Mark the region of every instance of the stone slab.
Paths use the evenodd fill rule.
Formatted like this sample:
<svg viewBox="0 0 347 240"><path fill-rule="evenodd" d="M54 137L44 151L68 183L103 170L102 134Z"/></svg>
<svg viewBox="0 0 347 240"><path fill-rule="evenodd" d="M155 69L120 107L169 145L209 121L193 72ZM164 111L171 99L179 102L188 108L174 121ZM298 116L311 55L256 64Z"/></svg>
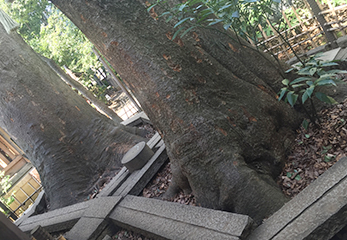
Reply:
<svg viewBox="0 0 347 240"><path fill-rule="evenodd" d="M342 48L338 53L335 58L335 60L346 60L347 58L347 48Z"/></svg>
<svg viewBox="0 0 347 240"><path fill-rule="evenodd" d="M147 145L152 149L154 148L157 143L161 140L161 138L159 134L160 133L155 133L151 139L147 142Z"/></svg>
<svg viewBox="0 0 347 240"><path fill-rule="evenodd" d="M103 188L97 196L97 198L108 196L111 196L124 182L130 175L130 174L129 170L125 167L123 167L119 173Z"/></svg>
<svg viewBox="0 0 347 240"><path fill-rule="evenodd" d="M347 46L347 36L343 36L339 38L336 40L336 41L339 47L344 48L346 48Z"/></svg>
<svg viewBox="0 0 347 240"><path fill-rule="evenodd" d="M325 61L331 61L335 60L335 58L340 50L341 50L341 48L337 48L329 51L324 52L323 55L317 58L318 59Z"/></svg>
<svg viewBox="0 0 347 240"><path fill-rule="evenodd" d="M97 196L97 198L113 195L131 174L127 168L123 167L119 173L103 188ZM156 146L160 144L160 146L164 145L162 140L161 140L160 136L157 132L147 143L148 146L152 149Z"/></svg>
<svg viewBox="0 0 347 240"><path fill-rule="evenodd" d="M104 219L96 218L82 217L74 226L69 232L64 235L64 237L68 240L95 240L99 238L102 233L107 227L108 223Z"/></svg>
<svg viewBox="0 0 347 240"><path fill-rule="evenodd" d="M88 202L82 202L70 206L55 210L42 214L33 216L26 219L18 226L23 232L29 232L37 226L40 225L45 228L49 232L53 232L71 229L76 222L83 216L85 210L88 206Z"/></svg>
<svg viewBox="0 0 347 240"><path fill-rule="evenodd" d="M121 202L117 206L115 210L111 213L110 217L118 226L134 228L145 234L146 233L168 239L229 239L231 240L242 239L247 236L252 228L253 221L248 216L199 207L191 206L170 202L147 198L132 196L129 195Z"/></svg>
<svg viewBox="0 0 347 240"><path fill-rule="evenodd" d="M313 235L317 231L324 229L325 221L327 224L335 218L344 213L344 207L347 203L347 158L344 157L312 183L300 193L275 213L254 231L252 233L248 240L260 240L279 239L283 240L288 239L303 239L302 236L307 235L306 239L311 239L309 233ZM299 228L304 232L294 238L293 235L289 234L290 238L283 235L288 230L296 234L299 234ZM330 232L334 232L334 229L329 229ZM300 228L298 225L299 223L303 225ZM311 238L315 240L320 238ZM344 215L342 218L345 219Z"/></svg>
<svg viewBox="0 0 347 240"><path fill-rule="evenodd" d="M236 237L245 237L251 229L253 222L251 218L245 215L237 214L228 212L193 206L149 198L130 196L125 197L123 201L119 203L115 210L111 213L110 217L111 219L116 215L119 210L116 209L131 210L137 212L137 211L156 216L163 219L170 219L170 221L184 223L191 226L197 227L198 229L202 228ZM162 225L158 225L157 227Z"/></svg>
<svg viewBox="0 0 347 240"><path fill-rule="evenodd" d="M141 112L137 114L128 119L125 120L120 123L124 125L128 125L130 126L138 120L142 120L140 122L150 123L150 121L148 117L144 112Z"/></svg>
<svg viewBox="0 0 347 240"><path fill-rule="evenodd" d="M132 173L124 182L114 193L113 196L120 196L124 197L129 194L138 195L158 171L161 167L168 159L165 148L165 145L162 145L147 163L143 168Z"/></svg>
<svg viewBox="0 0 347 240"><path fill-rule="evenodd" d="M88 201L89 205L89 206L85 211L82 217L97 218L105 219L120 201L121 201L122 197L118 196L112 197L113 196L109 197L106 197L93 199Z"/></svg>

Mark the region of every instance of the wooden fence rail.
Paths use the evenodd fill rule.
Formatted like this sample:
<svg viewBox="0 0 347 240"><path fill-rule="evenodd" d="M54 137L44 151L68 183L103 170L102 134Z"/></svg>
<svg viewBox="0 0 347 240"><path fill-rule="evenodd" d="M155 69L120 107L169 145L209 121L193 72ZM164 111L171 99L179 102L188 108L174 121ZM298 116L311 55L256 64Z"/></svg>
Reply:
<svg viewBox="0 0 347 240"><path fill-rule="evenodd" d="M299 55L303 54L309 50L325 44L328 42L325 36L325 29L333 34L334 38L337 39L338 37L346 35L347 21L347 4L346 4L335 7L329 0L327 4L323 4L317 0L318 5L323 11L319 12L319 17L324 16L325 21L324 28L320 24L306 0L304 0L306 8L301 11L293 6L285 11L282 11L283 21L281 23L287 25L283 31L283 26L274 25L267 21L267 26L265 27L258 24L258 32L262 37L258 39L256 46L265 52L269 52L280 59L284 60L288 60L294 56L292 49ZM299 12L311 13L305 15ZM294 26L293 22L298 22Z"/></svg>

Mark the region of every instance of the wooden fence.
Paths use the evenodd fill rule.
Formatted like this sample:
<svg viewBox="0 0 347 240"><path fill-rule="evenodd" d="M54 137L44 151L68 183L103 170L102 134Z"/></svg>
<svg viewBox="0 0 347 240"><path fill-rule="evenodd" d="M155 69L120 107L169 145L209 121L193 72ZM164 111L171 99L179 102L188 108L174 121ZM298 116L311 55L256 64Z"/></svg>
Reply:
<svg viewBox="0 0 347 240"><path fill-rule="evenodd" d="M21 149L17 146L5 132L0 127L0 171L4 171L6 175L10 176L11 187L6 194L2 194L0 189L0 196L6 199L11 198L14 200L8 205L0 200L0 208L13 220L17 219L31 204L33 204L42 188L38 174L28 159L23 156L24 154Z"/></svg>
<svg viewBox="0 0 347 240"><path fill-rule="evenodd" d="M266 29L260 25L258 25L259 32L261 36L258 40L257 46L264 51L268 52L282 60L288 60L294 56L291 46L297 54L300 55L312 49L323 45L327 43L325 36L326 33L314 14L307 1L303 0L305 7L298 9L293 6L282 11L283 20L281 26L277 25L272 25L269 21ZM336 39L339 37L346 35L347 23L347 4L335 6L328 0L327 4L324 4L317 0L318 5L322 11L318 14L324 17L326 30L332 33Z"/></svg>

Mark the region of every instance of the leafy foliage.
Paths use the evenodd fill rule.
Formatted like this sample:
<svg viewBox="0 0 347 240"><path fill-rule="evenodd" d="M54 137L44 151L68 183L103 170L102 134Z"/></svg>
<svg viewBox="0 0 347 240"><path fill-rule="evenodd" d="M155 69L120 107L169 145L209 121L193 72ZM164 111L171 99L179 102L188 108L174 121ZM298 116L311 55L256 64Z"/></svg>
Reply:
<svg viewBox="0 0 347 240"><path fill-rule="evenodd" d="M182 37L195 27L208 27L219 23L223 24L225 29L229 29L230 27L242 37L251 39L255 41L259 37L261 37L258 27L259 24L264 26L267 25L267 19L277 20L281 18L281 11L282 4L281 0L200 0L188 0L169 9L159 16L160 17L167 15L166 21L168 22L173 19L177 19L178 21L175 25L176 30L174 37L178 36ZM165 3L167 1L157 0L157 2L151 5L148 9L149 12L155 6ZM182 25L186 22L186 26Z"/></svg>
<svg viewBox="0 0 347 240"><path fill-rule="evenodd" d="M284 86L279 93L279 97L278 100L285 99L293 108L299 99L300 103L304 108L306 113L312 122L315 124L315 120L319 120L313 103L312 98L315 97L321 101L330 104L336 104L337 102L331 97L322 92L316 90L319 87L334 86L336 87L338 82L341 82L338 74L347 73L347 71L336 69L326 70L327 68L339 65L335 62L327 61L323 61L318 58L321 55L317 54L318 55L312 56L303 62L298 64L294 67L286 71L287 73L295 71L298 76L301 76L291 81L285 78L282 82ZM309 113L305 107L306 100L310 100L311 105L313 113ZM309 124L305 119L303 122L303 127L307 130Z"/></svg>
<svg viewBox="0 0 347 240"><path fill-rule="evenodd" d="M5 172L4 171L0 171L0 184L1 194L5 194L10 189L12 185L10 181L10 176L8 175L4 176ZM1 202L5 204L6 205L10 205L14 200L14 198L12 194L11 196L7 198L3 197L0 197ZM0 208L0 211L6 214L6 212L4 209Z"/></svg>
<svg viewBox="0 0 347 240"><path fill-rule="evenodd" d="M31 0L14 1L11 5L5 3L5 0L0 0L0 7L4 10L16 21L20 24L19 33L36 52L46 57L54 60L61 68L65 65L74 72L79 74L84 85L88 87L93 86L92 81L96 69L100 68L101 64L92 52L92 45L84 35L66 16L51 3L46 0L35 1ZM101 95L104 92L101 88L97 93Z"/></svg>
<svg viewBox="0 0 347 240"><path fill-rule="evenodd" d="M298 99L301 99L302 105L313 96L326 103L333 104L337 102L334 99L321 92L316 91L318 86L336 86L336 82L338 82L338 73L347 73L347 71L335 69L331 70L324 70L328 67L335 66L339 65L335 62L326 62L318 59L319 55L311 56L309 59L305 60L304 64L298 63L295 67L288 70L286 72L296 71L296 73L301 76L291 81L285 79L281 82L284 86L281 90L279 94L279 101L283 98L292 106L294 106Z"/></svg>

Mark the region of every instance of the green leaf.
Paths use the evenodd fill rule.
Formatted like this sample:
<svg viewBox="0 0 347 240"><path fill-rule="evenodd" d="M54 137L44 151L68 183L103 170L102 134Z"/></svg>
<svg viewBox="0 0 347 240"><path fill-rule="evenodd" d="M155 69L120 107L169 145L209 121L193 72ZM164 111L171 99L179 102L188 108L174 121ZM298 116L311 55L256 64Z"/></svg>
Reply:
<svg viewBox="0 0 347 240"><path fill-rule="evenodd" d="M196 27L195 25L188 28L188 29L184 31L180 37L182 38L184 36L191 30Z"/></svg>
<svg viewBox="0 0 347 240"><path fill-rule="evenodd" d="M307 138L310 138L310 135L309 134L305 134L306 139Z"/></svg>
<svg viewBox="0 0 347 240"><path fill-rule="evenodd" d="M306 84L295 84L291 86L294 88L298 88L299 87L306 86Z"/></svg>
<svg viewBox="0 0 347 240"><path fill-rule="evenodd" d="M319 79L315 80L318 81L319 81L323 79L327 79L330 78L328 79L336 77L336 74L334 73L326 73L322 75L321 75Z"/></svg>
<svg viewBox="0 0 347 240"><path fill-rule="evenodd" d="M291 68L287 70L286 69L285 73L288 73L294 70L296 68Z"/></svg>
<svg viewBox="0 0 347 240"><path fill-rule="evenodd" d="M306 130L308 129L309 123L305 118L302 123L303 128Z"/></svg>
<svg viewBox="0 0 347 240"><path fill-rule="evenodd" d="M309 70L309 74L312 76L316 73L317 69L318 68L314 67Z"/></svg>
<svg viewBox="0 0 347 240"><path fill-rule="evenodd" d="M287 88L282 88L280 94L279 99L278 97L278 101L280 101L288 90Z"/></svg>
<svg viewBox="0 0 347 240"><path fill-rule="evenodd" d="M325 62L320 65L324 67L331 66L338 66L338 64L334 62Z"/></svg>
<svg viewBox="0 0 347 240"><path fill-rule="evenodd" d="M182 27L178 29L173 36L172 39L173 41L175 39L180 31L184 29L184 27Z"/></svg>
<svg viewBox="0 0 347 240"><path fill-rule="evenodd" d="M329 146L323 146L323 149L329 150L332 149L332 145L327 145Z"/></svg>
<svg viewBox="0 0 347 240"><path fill-rule="evenodd" d="M157 3L154 4L147 8L147 12L150 12L151 9L157 5Z"/></svg>
<svg viewBox="0 0 347 240"><path fill-rule="evenodd" d="M286 98L291 106L294 107L295 102L296 103L298 96L298 95L293 92L295 91L292 91L288 92L288 93Z"/></svg>
<svg viewBox="0 0 347 240"><path fill-rule="evenodd" d="M308 66L308 67L303 68L298 71L298 74L301 75L310 75L309 69L310 71L311 67L312 66Z"/></svg>
<svg viewBox="0 0 347 240"><path fill-rule="evenodd" d="M180 6L178 10L181 12L187 5L188 4L184 4L180 5Z"/></svg>
<svg viewBox="0 0 347 240"><path fill-rule="evenodd" d="M315 84L311 81L307 81L306 84L309 86L311 86Z"/></svg>
<svg viewBox="0 0 347 240"><path fill-rule="evenodd" d="M181 20L177 23L175 24L174 28L175 28L180 25L186 21L191 19L191 17L187 17Z"/></svg>
<svg viewBox="0 0 347 240"><path fill-rule="evenodd" d="M239 11L236 11L232 13L231 17L234 18L239 18L240 16Z"/></svg>
<svg viewBox="0 0 347 240"><path fill-rule="evenodd" d="M329 162L334 158L336 157L333 155L328 154L324 156L324 160L325 162Z"/></svg>
<svg viewBox="0 0 347 240"><path fill-rule="evenodd" d="M316 83L317 86L332 85L337 86L335 82L331 79L324 79L326 80L322 80Z"/></svg>
<svg viewBox="0 0 347 240"><path fill-rule="evenodd" d="M162 17L162 16L172 13L168 11L166 12L165 12L158 16L158 17Z"/></svg>
<svg viewBox="0 0 347 240"><path fill-rule="evenodd" d="M282 84L288 86L288 85L290 81L288 79L284 79L283 81L282 79Z"/></svg>
<svg viewBox="0 0 347 240"><path fill-rule="evenodd" d="M310 57L314 58L317 58L323 56L324 52L319 52L321 53L318 53L313 56Z"/></svg>
<svg viewBox="0 0 347 240"><path fill-rule="evenodd" d="M289 172L287 172L286 175L288 178L291 178L293 174Z"/></svg>
<svg viewBox="0 0 347 240"><path fill-rule="evenodd" d="M320 101L331 104L337 104L337 103L332 97L328 96L325 94L321 92L316 92L315 95Z"/></svg>
<svg viewBox="0 0 347 240"><path fill-rule="evenodd" d="M214 21L207 25L211 26L214 25L223 21L223 19L215 19L215 21Z"/></svg>
<svg viewBox="0 0 347 240"><path fill-rule="evenodd" d="M315 86L313 85L311 86L305 90L305 91L302 97L302 103L306 103L304 102L309 98L311 98L311 96L315 88Z"/></svg>
<svg viewBox="0 0 347 240"><path fill-rule="evenodd" d="M224 6L218 10L219 12L223 11L223 10L228 8L234 4L228 4Z"/></svg>
<svg viewBox="0 0 347 240"><path fill-rule="evenodd" d="M326 73L331 74L335 74L337 73L342 74L340 73L346 74L347 72L346 70L333 69L333 70L326 71Z"/></svg>
<svg viewBox="0 0 347 240"><path fill-rule="evenodd" d="M223 27L225 30L228 30L232 24L231 21L230 23L224 24Z"/></svg>
<svg viewBox="0 0 347 240"><path fill-rule="evenodd" d="M297 176L296 174L295 180L299 180L297 181L301 180L301 176L298 174Z"/></svg>
<svg viewBox="0 0 347 240"><path fill-rule="evenodd" d="M189 7L190 6L195 5L197 3L201 2L201 0L193 0L191 1L190 1L187 3Z"/></svg>
<svg viewBox="0 0 347 240"><path fill-rule="evenodd" d="M305 81L310 80L313 78L311 77L301 77L297 78L291 82L290 81L290 85L291 85Z"/></svg>
<svg viewBox="0 0 347 240"><path fill-rule="evenodd" d="M168 23L171 19L172 21L173 15L170 15L166 20L166 23Z"/></svg>

